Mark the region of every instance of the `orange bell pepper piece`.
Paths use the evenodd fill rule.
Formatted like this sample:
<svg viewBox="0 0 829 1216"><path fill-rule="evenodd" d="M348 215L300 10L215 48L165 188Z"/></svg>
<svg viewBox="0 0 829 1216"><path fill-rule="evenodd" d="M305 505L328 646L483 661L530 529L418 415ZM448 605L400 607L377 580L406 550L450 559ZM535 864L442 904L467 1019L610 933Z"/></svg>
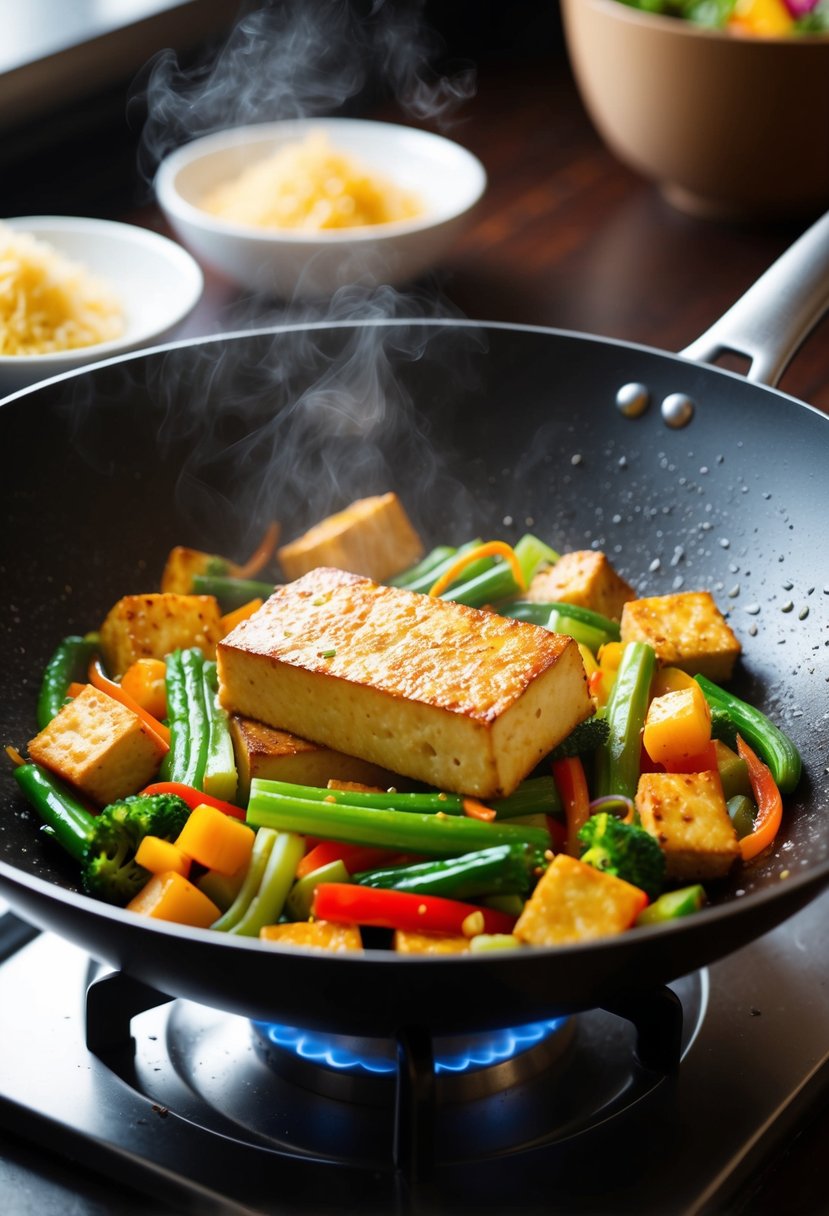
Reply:
<svg viewBox="0 0 829 1216"><path fill-rule="evenodd" d="M203 928L209 927L221 914L217 906L184 876L174 871L168 871L154 876L127 905L127 909L152 918Z"/></svg>

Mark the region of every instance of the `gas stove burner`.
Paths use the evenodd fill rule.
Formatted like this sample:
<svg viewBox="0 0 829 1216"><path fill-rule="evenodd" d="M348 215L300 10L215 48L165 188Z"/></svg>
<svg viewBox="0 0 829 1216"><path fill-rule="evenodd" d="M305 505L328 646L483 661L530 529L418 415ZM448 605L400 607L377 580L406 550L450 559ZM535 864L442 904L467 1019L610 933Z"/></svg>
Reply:
<svg viewBox="0 0 829 1216"><path fill-rule="evenodd" d="M322 1095L368 1101L386 1102L389 1087L395 1083L399 1069L398 1049L395 1041L318 1032L276 1023L253 1022L253 1029L273 1070L307 1089ZM437 1036L434 1041L434 1066L437 1094L443 1102L464 1101L504 1090L507 1086L523 1082L558 1059L567 1048L573 1033L568 1019L558 1017L517 1027L463 1035Z"/></svg>
<svg viewBox="0 0 829 1216"><path fill-rule="evenodd" d="M0 968L0 1126L30 1137L69 1160L186 1212L247 1216L352 1216L356 1212L401 1216L437 1216L471 1210L553 1216L590 1210L663 1216L668 1195L672 1212L725 1211L763 1160L780 1148L829 1090L825 1000L817 1000L829 963L826 897L805 915L754 944L739 967L732 958L717 965L710 988L707 971L684 977L662 992L616 1002L617 1009L578 1012L535 1045L516 1043L508 1059L499 1059L503 1031L486 1048L447 1037L424 1052L423 1034L402 1030L397 1046L411 1064L439 1058L441 1070L433 1080L450 1086L448 1102L401 1070L396 1093L392 1074L368 1075L368 1102L321 1094L307 1087L307 1075L352 1078L352 1070L300 1059L244 1017L165 996L116 973L106 974L71 944L43 933L13 951ZM528 1078L464 1101L464 1086L531 1064ZM682 1006L678 1059L662 1047L674 1038L673 998ZM459 1075L451 1071L458 1048L476 1059ZM272 1057L293 1062L301 1084L274 1067ZM560 1053L552 1068L539 1066L537 1052ZM791 1008L798 1009L798 1035L788 1034ZM775 1059L773 1070L757 1068L757 1060ZM787 1007L777 999L781 982L787 987ZM363 1039L347 1043L359 1055ZM675 1145L685 1145L682 1168Z"/></svg>

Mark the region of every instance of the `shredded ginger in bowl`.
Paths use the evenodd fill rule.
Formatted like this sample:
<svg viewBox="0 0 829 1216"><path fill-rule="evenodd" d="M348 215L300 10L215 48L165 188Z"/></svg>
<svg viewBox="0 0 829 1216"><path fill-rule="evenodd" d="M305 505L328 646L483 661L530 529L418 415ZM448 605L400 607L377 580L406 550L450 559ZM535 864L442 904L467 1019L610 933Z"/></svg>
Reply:
<svg viewBox="0 0 829 1216"><path fill-rule="evenodd" d="M92 275L81 265L71 261L47 243L0 222L0 356L31 356L76 349L112 340L120 336L124 328L124 318L120 303L107 285Z"/></svg>
<svg viewBox="0 0 829 1216"><path fill-rule="evenodd" d="M218 217L242 224L263 228L320 230L375 225L411 218L423 212L423 204L413 193L376 174L353 158L331 147L324 132L313 132L304 140L287 144L268 157L244 170L239 176L215 188L202 198L201 205L204 210Z"/></svg>

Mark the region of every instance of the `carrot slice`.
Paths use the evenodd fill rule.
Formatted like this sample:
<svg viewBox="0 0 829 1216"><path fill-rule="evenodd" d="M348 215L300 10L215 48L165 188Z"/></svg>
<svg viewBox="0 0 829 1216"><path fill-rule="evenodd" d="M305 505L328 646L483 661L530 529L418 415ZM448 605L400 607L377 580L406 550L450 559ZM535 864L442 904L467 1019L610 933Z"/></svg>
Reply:
<svg viewBox="0 0 829 1216"><path fill-rule="evenodd" d="M428 594L432 597L440 596L459 576L468 565L482 558L493 556L499 556L505 559L510 566L516 583L520 590L526 590L526 581L519 560L511 546L505 542L496 540L484 543L460 555L431 587Z"/></svg>
<svg viewBox="0 0 829 1216"><path fill-rule="evenodd" d="M170 740L170 733L168 727L155 718L132 697L122 689L119 683L110 679L104 672L97 657L90 662L88 674L90 683L101 691L118 701L137 715L148 729L157 739L165 751L169 750Z"/></svg>
<svg viewBox="0 0 829 1216"><path fill-rule="evenodd" d="M235 577L242 578L249 578L261 571L273 554L280 537L281 531L280 523L274 521L268 525L260 543L245 563L238 567L235 573Z"/></svg>
<svg viewBox="0 0 829 1216"><path fill-rule="evenodd" d="M464 798L462 803L464 815L468 817L488 822L494 821L496 817L496 811L475 799L469 798Z"/></svg>

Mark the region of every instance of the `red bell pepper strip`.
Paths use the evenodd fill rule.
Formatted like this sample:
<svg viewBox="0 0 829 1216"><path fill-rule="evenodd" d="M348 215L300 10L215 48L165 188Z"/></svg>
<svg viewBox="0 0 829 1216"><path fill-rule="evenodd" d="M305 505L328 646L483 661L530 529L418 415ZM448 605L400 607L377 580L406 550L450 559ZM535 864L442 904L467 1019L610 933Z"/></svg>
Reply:
<svg viewBox="0 0 829 1216"><path fill-rule="evenodd" d="M366 887L342 883L321 883L316 889L313 906L313 916L319 920L379 927L410 932L436 933L456 936L464 934L464 924L473 914L480 927L477 931L489 934L510 934L517 919L495 909L485 908L439 896L425 896L396 890Z"/></svg>
<svg viewBox="0 0 829 1216"><path fill-rule="evenodd" d="M738 755L746 762L755 802L758 808L753 831L740 839L739 844L743 861L748 861L757 856L771 844L780 828L782 821L782 797L769 768L744 741L739 734L737 740Z"/></svg>
<svg viewBox="0 0 829 1216"><path fill-rule="evenodd" d="M578 756L574 756L552 761L552 772L565 812L567 827L567 839L566 852L577 859L582 849L578 836L578 832L590 816L590 799L587 781L582 761Z"/></svg>
<svg viewBox="0 0 829 1216"><path fill-rule="evenodd" d="M245 810L230 803L211 796L191 786L180 782L171 781L165 782L161 781L149 785L141 791L144 795L163 794L173 794L182 799L192 810L203 804L213 807L232 817L243 820L245 816Z"/></svg>
<svg viewBox="0 0 829 1216"><path fill-rule="evenodd" d="M350 875L392 865L400 855L398 852L351 843L328 840L319 842L304 854L297 868L297 878L301 878L321 867L338 860L343 862Z"/></svg>

